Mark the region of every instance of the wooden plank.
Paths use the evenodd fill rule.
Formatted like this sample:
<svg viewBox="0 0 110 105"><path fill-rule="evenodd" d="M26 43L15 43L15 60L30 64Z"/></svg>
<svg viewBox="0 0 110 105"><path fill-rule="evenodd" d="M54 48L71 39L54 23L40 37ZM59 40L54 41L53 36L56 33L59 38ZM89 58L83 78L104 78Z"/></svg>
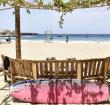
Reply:
<svg viewBox="0 0 110 105"><path fill-rule="evenodd" d="M90 62L89 68L88 77L92 77L93 76L92 73L94 64L94 60L90 60L89 62Z"/></svg>
<svg viewBox="0 0 110 105"><path fill-rule="evenodd" d="M32 76L35 81L37 78L37 68L36 63L32 63L32 73L33 75Z"/></svg>
<svg viewBox="0 0 110 105"><path fill-rule="evenodd" d="M69 64L69 77L72 78L73 78L74 74L72 66L72 61L70 61Z"/></svg>
<svg viewBox="0 0 110 105"><path fill-rule="evenodd" d="M64 62L66 63L66 76L64 77L68 78L69 76L69 61Z"/></svg>
<svg viewBox="0 0 110 105"><path fill-rule="evenodd" d="M82 71L81 67L82 69L81 65L81 61L77 61L77 79L81 80L82 78L81 76L82 72Z"/></svg>
<svg viewBox="0 0 110 105"><path fill-rule="evenodd" d="M51 62L49 63L50 69L50 77L53 77L53 63Z"/></svg>
<svg viewBox="0 0 110 105"><path fill-rule="evenodd" d="M88 77L89 69L90 62L89 61L85 61L84 60L83 65L85 64L85 69L83 69L83 73L84 71L83 75L84 74L83 77L86 78Z"/></svg>
<svg viewBox="0 0 110 105"><path fill-rule="evenodd" d="M55 78L58 78L59 76L59 64L58 60L55 64Z"/></svg>
<svg viewBox="0 0 110 105"><path fill-rule="evenodd" d="M43 70L43 66L41 61L39 64L40 76L43 77L44 75Z"/></svg>
<svg viewBox="0 0 110 105"><path fill-rule="evenodd" d="M106 83L107 73L108 62L109 61L105 60L104 67L104 75L103 82Z"/></svg>
<svg viewBox="0 0 110 105"><path fill-rule="evenodd" d="M48 77L48 66L47 62L44 62L44 67L45 77Z"/></svg>
<svg viewBox="0 0 110 105"><path fill-rule="evenodd" d="M98 60L98 63L96 71L96 75L100 74L99 73L100 68L101 64L101 60Z"/></svg>
<svg viewBox="0 0 110 105"><path fill-rule="evenodd" d="M69 73L68 71L69 77L70 78L74 77L73 76L72 63L72 61L69 61L69 69L68 67L69 71L68 69Z"/></svg>
<svg viewBox="0 0 110 105"><path fill-rule="evenodd" d="M60 73L61 77L63 77L65 72L64 71L65 67L64 69L64 64L63 60L60 64L60 69L61 67Z"/></svg>
<svg viewBox="0 0 110 105"><path fill-rule="evenodd" d="M95 76L96 67L96 63L97 61L96 59L93 63L92 68L93 69L92 72L92 76Z"/></svg>
<svg viewBox="0 0 110 105"><path fill-rule="evenodd" d="M103 76L104 72L104 68L105 64L104 63L106 62L102 61L101 62L101 66L99 72L99 74L97 74Z"/></svg>
<svg viewBox="0 0 110 105"><path fill-rule="evenodd" d="M16 68L15 61L16 60L10 59L10 65L11 77L11 84L12 84L16 81L15 76L16 76L15 71L16 70L15 66Z"/></svg>
<svg viewBox="0 0 110 105"><path fill-rule="evenodd" d="M75 60L76 61L72 61L73 67L72 65L73 70L72 68L73 72L74 74L75 72L75 78L77 78L77 61Z"/></svg>

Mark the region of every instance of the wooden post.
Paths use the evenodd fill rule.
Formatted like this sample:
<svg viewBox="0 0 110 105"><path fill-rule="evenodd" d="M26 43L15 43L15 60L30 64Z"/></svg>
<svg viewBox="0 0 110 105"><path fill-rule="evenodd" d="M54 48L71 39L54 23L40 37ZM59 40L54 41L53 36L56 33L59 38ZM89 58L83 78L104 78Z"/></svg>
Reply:
<svg viewBox="0 0 110 105"><path fill-rule="evenodd" d="M32 63L32 77L35 81L37 78L37 68L36 63Z"/></svg>
<svg viewBox="0 0 110 105"><path fill-rule="evenodd" d="M81 61L77 61L77 72L76 70L77 74L77 79L81 80L82 78L82 72Z"/></svg>
<svg viewBox="0 0 110 105"><path fill-rule="evenodd" d="M16 58L19 58L20 60L21 56L21 45L20 32L20 9L16 4L15 9L15 28L16 42Z"/></svg>

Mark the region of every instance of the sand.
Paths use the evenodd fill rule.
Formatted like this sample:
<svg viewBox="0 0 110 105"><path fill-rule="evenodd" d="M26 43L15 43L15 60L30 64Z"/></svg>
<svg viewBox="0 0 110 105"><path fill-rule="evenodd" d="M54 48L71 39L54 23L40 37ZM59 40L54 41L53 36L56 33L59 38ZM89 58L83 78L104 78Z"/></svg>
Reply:
<svg viewBox="0 0 110 105"><path fill-rule="evenodd" d="M22 41L21 46L22 44L22 59L28 59L39 60L46 59L46 57L56 57L56 59L62 59L71 58L82 59L97 58L101 58L110 56L110 42L68 42L70 43L60 42L46 43L42 42ZM4 83L3 78L3 72L0 72L0 105L31 105L28 103L21 103L14 101L13 100L9 95L9 87L7 83ZM13 41L14 42L4 44L0 44L0 55L3 54L13 58L15 58L16 54L15 53L15 42ZM0 65L1 63L1 58L0 60Z"/></svg>
<svg viewBox="0 0 110 105"><path fill-rule="evenodd" d="M62 42L57 43L53 42L55 43L45 43L37 42L39 43L35 42L27 41L22 41L21 46L22 46L21 50L22 48L22 59L35 59L33 60L41 59L45 59L47 57L56 57L58 59L62 59L71 58L69 57L79 59L91 58L95 58L106 57L110 56L110 42L77 42L71 43L73 42L67 43ZM13 42L9 44L0 44L0 55L3 54L8 56L11 57L15 58L16 54L15 53L15 43Z"/></svg>

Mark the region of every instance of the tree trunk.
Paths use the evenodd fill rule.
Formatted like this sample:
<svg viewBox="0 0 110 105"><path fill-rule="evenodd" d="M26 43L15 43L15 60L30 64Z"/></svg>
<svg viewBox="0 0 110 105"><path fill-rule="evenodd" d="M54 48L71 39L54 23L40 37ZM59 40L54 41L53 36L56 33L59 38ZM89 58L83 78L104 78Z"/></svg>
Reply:
<svg viewBox="0 0 110 105"><path fill-rule="evenodd" d="M15 6L15 28L16 42L16 58L22 59L21 58L21 45L20 32L20 8L17 6Z"/></svg>

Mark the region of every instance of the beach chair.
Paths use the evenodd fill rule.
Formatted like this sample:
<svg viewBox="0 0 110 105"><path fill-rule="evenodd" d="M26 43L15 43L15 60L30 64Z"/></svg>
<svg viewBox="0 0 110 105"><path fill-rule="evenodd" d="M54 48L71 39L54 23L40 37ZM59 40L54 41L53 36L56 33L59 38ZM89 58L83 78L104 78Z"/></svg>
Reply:
<svg viewBox="0 0 110 105"><path fill-rule="evenodd" d="M7 56L1 55L2 62L3 66L4 80L6 82L8 82L8 77L10 80L11 76L11 73L9 68L10 66L10 58Z"/></svg>

